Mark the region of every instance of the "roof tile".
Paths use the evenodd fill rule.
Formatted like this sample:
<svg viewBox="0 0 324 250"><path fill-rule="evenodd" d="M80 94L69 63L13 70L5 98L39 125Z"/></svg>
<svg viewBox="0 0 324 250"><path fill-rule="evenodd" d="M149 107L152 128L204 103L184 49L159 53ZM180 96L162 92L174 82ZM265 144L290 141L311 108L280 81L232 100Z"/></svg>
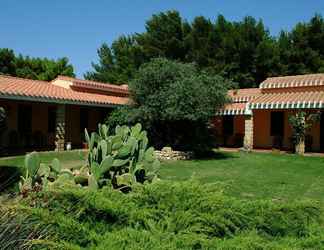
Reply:
<svg viewBox="0 0 324 250"><path fill-rule="evenodd" d="M118 96L111 93L109 95L107 94L79 92L72 89L68 89L61 87L55 85L50 82L34 80L20 78L8 76L0 75L0 98L8 96L11 97L21 97L38 98L55 101L56 100L62 101L82 103L96 105L120 105L128 103L128 98L124 96Z"/></svg>
<svg viewBox="0 0 324 250"><path fill-rule="evenodd" d="M306 75L285 76L277 77L272 77L268 78L260 84L260 89L284 88L306 87L308 86L324 86L324 74L308 74Z"/></svg>
<svg viewBox="0 0 324 250"><path fill-rule="evenodd" d="M313 108L317 107L323 103L324 103L324 91L310 91L302 92L298 91L298 92L271 93L263 94L256 98L250 102L250 107L254 109L259 108L263 108L267 109L274 108L309 108L313 107ZM306 105L302 105L305 103Z"/></svg>

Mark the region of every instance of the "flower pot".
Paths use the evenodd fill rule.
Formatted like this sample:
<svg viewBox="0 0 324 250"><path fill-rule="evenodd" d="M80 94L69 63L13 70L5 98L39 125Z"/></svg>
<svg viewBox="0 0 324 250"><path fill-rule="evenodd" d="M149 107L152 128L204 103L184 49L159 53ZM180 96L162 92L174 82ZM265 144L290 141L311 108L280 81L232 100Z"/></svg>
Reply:
<svg viewBox="0 0 324 250"><path fill-rule="evenodd" d="M302 140L300 142L296 144L295 148L296 154L300 155L304 155L305 151L305 142L306 141Z"/></svg>

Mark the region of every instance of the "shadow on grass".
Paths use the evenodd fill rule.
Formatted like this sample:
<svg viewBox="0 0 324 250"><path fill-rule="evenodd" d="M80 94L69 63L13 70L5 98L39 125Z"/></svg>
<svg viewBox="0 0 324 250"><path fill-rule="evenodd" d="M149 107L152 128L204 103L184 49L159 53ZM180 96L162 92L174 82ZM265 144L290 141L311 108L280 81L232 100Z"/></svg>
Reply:
<svg viewBox="0 0 324 250"><path fill-rule="evenodd" d="M1 193L12 188L19 182L22 172L21 168L13 166L6 166L0 165L0 193Z"/></svg>
<svg viewBox="0 0 324 250"><path fill-rule="evenodd" d="M237 155L232 154L234 153L224 152L214 151L210 151L206 153L202 154L204 155L199 155L195 158L198 160L222 160L226 159L239 158L239 156Z"/></svg>

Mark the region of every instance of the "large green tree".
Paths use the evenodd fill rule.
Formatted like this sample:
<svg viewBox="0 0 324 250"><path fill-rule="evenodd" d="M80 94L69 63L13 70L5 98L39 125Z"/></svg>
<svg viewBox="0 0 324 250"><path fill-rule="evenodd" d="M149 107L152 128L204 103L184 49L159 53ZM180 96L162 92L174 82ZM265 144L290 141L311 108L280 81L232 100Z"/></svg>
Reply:
<svg viewBox="0 0 324 250"><path fill-rule="evenodd" d="M291 32L281 32L280 36L278 40L280 51L280 61L282 65L282 69L281 74L286 75L303 74L324 72L324 47L323 43L324 35L324 21L323 17L319 15L315 15L309 22L305 23L299 23L295 26Z"/></svg>
<svg viewBox="0 0 324 250"><path fill-rule="evenodd" d="M123 36L117 39L110 47L105 44L98 50L99 63L93 65L94 69L86 74L86 78L112 83L129 82L135 75L139 67L153 58L162 57L183 62L191 62L196 64L199 69L218 74L228 79L238 82L241 88L258 86L260 82L270 76L324 72L324 47L323 43L324 35L324 21L320 15L315 15L309 22L297 24L290 32L283 32L277 37L272 37L262 21L249 16L240 21L230 22L221 15L214 22L202 16L197 17L191 22L182 19L179 13L175 11L168 11L154 15L146 23L145 32L132 35L127 37Z"/></svg>
<svg viewBox="0 0 324 250"><path fill-rule="evenodd" d="M144 61L140 47L138 46L134 37L130 36L122 36L113 42L112 46L110 48L107 44L103 44L98 50L99 62L97 63L92 63L92 67L94 68L94 71L85 73L85 78L88 79L103 82L113 83L120 84L127 83L132 77L137 69Z"/></svg>
<svg viewBox="0 0 324 250"><path fill-rule="evenodd" d="M15 75L16 73L15 58L16 60L13 50L7 49L0 49L0 73L10 75Z"/></svg>
<svg viewBox="0 0 324 250"><path fill-rule="evenodd" d="M73 66L69 62L67 58L60 58L56 60L52 60L45 58L34 58L26 56L19 55L15 55L14 51L9 49L0 49L0 74L4 74L14 76L31 79L49 81L55 79L59 75L74 76L74 71Z"/></svg>
<svg viewBox="0 0 324 250"><path fill-rule="evenodd" d="M186 64L165 59L157 58L141 66L138 73L129 84L132 101L131 108L118 110L119 115L113 114L113 120L117 119L119 123L140 122L149 130L151 140L157 148L164 146L169 145L176 149L186 150L203 151L211 147L214 140L209 138L210 134L207 129L209 120L214 116L216 111L222 107L227 101L227 91L233 84L220 76L209 74L200 70L192 64ZM126 117L124 112L129 112ZM120 121L121 117L125 121ZM112 120L108 119L108 123Z"/></svg>

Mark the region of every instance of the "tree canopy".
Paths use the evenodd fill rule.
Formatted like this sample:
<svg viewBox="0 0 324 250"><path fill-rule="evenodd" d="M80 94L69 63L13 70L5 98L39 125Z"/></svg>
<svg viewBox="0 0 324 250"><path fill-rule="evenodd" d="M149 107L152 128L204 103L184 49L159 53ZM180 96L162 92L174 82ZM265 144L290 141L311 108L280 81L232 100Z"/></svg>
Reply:
<svg viewBox="0 0 324 250"><path fill-rule="evenodd" d="M152 122L157 121L187 120L188 121L203 121L207 122L210 118L214 116L216 110L222 107L226 101L227 91L231 84L220 76L208 74L204 72L198 71L194 64L187 64L176 62L161 58L157 58L148 63L143 65L134 79L130 81L129 86L132 101L137 108L140 116L146 118Z"/></svg>
<svg viewBox="0 0 324 250"><path fill-rule="evenodd" d="M5 49L0 49L0 74L5 74L25 78L48 81L55 79L59 75L71 76L72 78L74 75L74 71L73 67L65 57L54 60L49 59L45 58L33 58L28 56L16 55L13 50L4 48Z"/></svg>
<svg viewBox="0 0 324 250"><path fill-rule="evenodd" d="M198 16L191 22L184 20L177 11L167 11L152 16L146 23L145 32L126 36L122 36L115 40L111 46L104 44L98 49L99 62L93 65L93 70L85 74L85 78L105 82L117 83L129 82L135 75L139 67L153 58L162 57L183 62L195 62L199 69L219 74L224 77L239 83L241 88L258 86L261 81L270 76L324 72L324 49L323 45L324 31L324 21L321 15L315 15L309 22L299 23L289 32L282 31L278 37L271 36L269 31L264 25L262 21L249 16L238 22L227 21L221 14L214 22L202 16Z"/></svg>
<svg viewBox="0 0 324 250"><path fill-rule="evenodd" d="M161 58L156 58L147 63L143 64L140 68L134 79L130 81L129 86L132 102L131 108L115 110L108 121L110 125L126 123L139 122L143 124L150 134L150 139L157 148L167 145L169 145L176 149L194 150L205 151L208 144L214 141L205 137L211 135L207 131L207 125L209 120L214 116L216 111L222 107L227 101L227 90L234 84L220 76L215 75L201 71L193 64L187 64Z"/></svg>

